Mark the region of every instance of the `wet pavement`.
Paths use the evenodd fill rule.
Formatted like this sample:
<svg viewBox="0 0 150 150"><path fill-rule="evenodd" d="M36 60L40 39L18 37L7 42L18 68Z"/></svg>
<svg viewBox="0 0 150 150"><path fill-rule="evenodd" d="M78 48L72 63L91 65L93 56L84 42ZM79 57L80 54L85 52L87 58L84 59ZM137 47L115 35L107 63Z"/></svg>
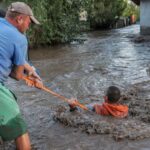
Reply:
<svg viewBox="0 0 150 150"><path fill-rule="evenodd" d="M72 42L71 45L64 45L47 48L43 48L30 51L30 57L33 63L39 70L45 85L49 87L54 91L68 98L74 97L84 103L97 102L103 102L103 98L104 92L108 86L113 85L119 86L126 99L124 103L128 105L130 110L128 119L132 119L136 122L140 121L148 126L150 122L149 112L150 110L150 85L149 69L150 55L150 41L135 42L135 38L139 36L139 25L134 25L132 26L116 30L102 31L96 31L84 34L80 37L84 42L82 43ZM88 134L76 128L66 126L53 120L53 114L59 105L68 106L64 102L43 91L33 88L29 88L22 82L14 82L13 80L9 80L9 85L13 91L17 93L19 99L18 101L21 107L21 109L28 126L31 138L33 149L42 150L121 150L150 150L149 138L133 140L125 139L119 141L115 141L110 134ZM12 144L5 144L6 149L14 149Z"/></svg>

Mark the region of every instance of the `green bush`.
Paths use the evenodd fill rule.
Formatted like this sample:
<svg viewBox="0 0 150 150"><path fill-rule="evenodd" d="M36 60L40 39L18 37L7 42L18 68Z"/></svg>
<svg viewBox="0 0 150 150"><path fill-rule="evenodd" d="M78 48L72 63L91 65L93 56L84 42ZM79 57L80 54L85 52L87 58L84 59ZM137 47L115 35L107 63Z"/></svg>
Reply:
<svg viewBox="0 0 150 150"><path fill-rule="evenodd" d="M139 20L140 18L140 8L136 5L133 3L128 3L126 8L123 13L123 16L128 17L132 15L135 15L136 16L136 20ZM127 1L128 0L126 0L126 1Z"/></svg>
<svg viewBox="0 0 150 150"><path fill-rule="evenodd" d="M32 26L28 32L29 42L30 40L30 45L40 45L51 44L62 43L71 41L76 34L79 33L80 28L79 25L79 13L81 8L84 4L84 0L24 0L22 1L28 4L32 7L34 14L38 19L41 23L41 25L40 26L36 26L32 25ZM7 4L7 5L17 0L3 0L3 3Z"/></svg>
<svg viewBox="0 0 150 150"><path fill-rule="evenodd" d="M89 26L95 29L100 28L108 28L116 19L116 17L121 16L124 9L125 9L126 5L126 4L125 0L71 0L21 0L31 6L36 17L41 23L41 25L39 26L31 25L30 29L27 33L30 43L30 45L34 46L45 45L70 42L79 32L79 31L88 29L89 31ZM79 13L83 10L87 11L88 15L88 21L84 23L79 21ZM8 6L11 2L15 2L17 0L3 0L3 4Z"/></svg>
<svg viewBox="0 0 150 150"><path fill-rule="evenodd" d="M112 1L106 0L91 0L91 9L89 11L89 20L92 28L109 28L111 24L113 24L115 22L116 18L120 17L121 16L123 11L126 7L126 2L123 0L110 0Z"/></svg>

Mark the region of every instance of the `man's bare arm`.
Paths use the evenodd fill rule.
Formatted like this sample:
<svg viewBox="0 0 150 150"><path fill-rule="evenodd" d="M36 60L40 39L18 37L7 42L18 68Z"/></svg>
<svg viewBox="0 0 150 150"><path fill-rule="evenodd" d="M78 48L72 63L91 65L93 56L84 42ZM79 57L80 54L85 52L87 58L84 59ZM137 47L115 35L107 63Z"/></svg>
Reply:
<svg viewBox="0 0 150 150"><path fill-rule="evenodd" d="M23 65L19 66L14 65L12 70L9 76L12 78L17 80L21 80L23 76L24 68L24 66Z"/></svg>

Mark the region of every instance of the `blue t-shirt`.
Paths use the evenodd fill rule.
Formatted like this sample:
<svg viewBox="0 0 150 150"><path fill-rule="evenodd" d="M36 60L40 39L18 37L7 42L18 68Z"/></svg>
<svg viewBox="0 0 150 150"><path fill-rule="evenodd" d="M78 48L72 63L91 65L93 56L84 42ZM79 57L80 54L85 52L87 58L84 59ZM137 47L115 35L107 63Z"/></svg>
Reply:
<svg viewBox="0 0 150 150"><path fill-rule="evenodd" d="M26 58L27 49L27 45L28 45L26 36L18 31L16 27L15 27L11 24L5 19L4 18L0 18L0 82L5 82L9 75L12 69L12 66L15 65L24 65L26 62L25 58Z"/></svg>

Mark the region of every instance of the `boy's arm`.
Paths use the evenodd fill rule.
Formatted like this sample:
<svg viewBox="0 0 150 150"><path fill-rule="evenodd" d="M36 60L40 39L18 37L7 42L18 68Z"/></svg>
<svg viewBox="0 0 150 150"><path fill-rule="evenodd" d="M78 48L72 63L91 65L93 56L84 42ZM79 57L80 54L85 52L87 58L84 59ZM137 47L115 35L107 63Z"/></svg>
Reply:
<svg viewBox="0 0 150 150"><path fill-rule="evenodd" d="M76 110L81 111L81 108L76 105L76 102L79 102L75 99L70 99L69 105L70 109L70 111L75 111ZM88 108L88 110L93 111L95 111L94 107L95 106L91 104L88 104L84 106Z"/></svg>
<svg viewBox="0 0 150 150"><path fill-rule="evenodd" d="M88 105L84 105L89 109L87 110L94 111L95 111L94 105L92 104L86 104Z"/></svg>

